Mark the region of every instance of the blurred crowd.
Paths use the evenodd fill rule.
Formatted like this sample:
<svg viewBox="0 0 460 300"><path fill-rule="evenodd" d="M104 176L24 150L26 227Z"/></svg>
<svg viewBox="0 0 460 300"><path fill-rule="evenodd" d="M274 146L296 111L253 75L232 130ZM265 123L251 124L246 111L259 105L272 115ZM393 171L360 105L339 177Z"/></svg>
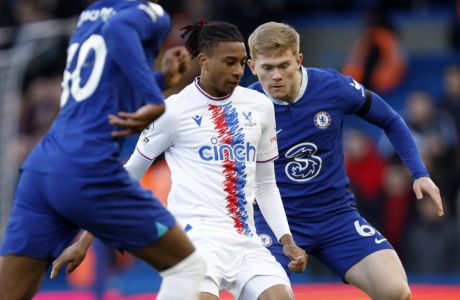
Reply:
<svg viewBox="0 0 460 300"><path fill-rule="evenodd" d="M408 272L434 273L439 272L460 272L460 158L460 64L452 64L445 67L442 77L442 95L433 95L425 89L412 90L406 97L402 114L411 131L431 176L442 192L446 215L443 219L436 217L436 210L432 202L426 199L416 200L412 188L412 180L409 173L398 158L385 138L376 138L360 128L346 129L345 152L351 188L358 200L358 206L364 216L389 239L401 256ZM236 23L246 35L258 24L269 20L288 21L286 16L299 15L301 11L313 14L320 12L336 13L365 8L377 8L381 11L395 9L421 11L436 7L451 7L453 12L451 31L452 48L455 52L460 46L460 1L422 0L384 1L385 7L379 6L376 0L356 0L352 1L326 0L262 0L172 0L161 2L171 14L176 29L203 16ZM22 103L20 127L20 136L14 149L18 165L46 131L59 109L60 97L60 84L65 63L67 37L63 37L61 41L49 51L29 61L22 87ZM407 73L407 53L401 51L396 30L379 15L369 14L366 27L356 44L350 47L348 58L344 62L342 71L352 75L370 88L378 92L386 93L398 87ZM0 30L7 28L14 31L20 31L22 25L46 20L76 17L92 0L69 1L51 0L0 0ZM180 44L178 35L169 37L168 45ZM7 49L16 43L13 39L1 45L0 49Z"/></svg>

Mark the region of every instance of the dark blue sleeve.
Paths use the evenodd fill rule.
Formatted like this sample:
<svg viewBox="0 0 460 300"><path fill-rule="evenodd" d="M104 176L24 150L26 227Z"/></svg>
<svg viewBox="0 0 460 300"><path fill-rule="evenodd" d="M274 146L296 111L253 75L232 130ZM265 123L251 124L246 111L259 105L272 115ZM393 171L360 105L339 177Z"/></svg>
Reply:
<svg viewBox="0 0 460 300"><path fill-rule="evenodd" d="M125 75L136 89L141 97L144 103L160 104L164 102L164 98L162 92L153 75L142 45L142 41L149 38L154 33L155 25L150 17L143 11L139 9L131 9L118 13L109 20L102 30L102 34L106 42L108 53L117 64Z"/></svg>
<svg viewBox="0 0 460 300"><path fill-rule="evenodd" d="M419 154L414 141L406 124L400 115L395 111L378 95L372 92L366 91L368 95L365 105L363 104L364 109L359 110L359 115L367 121L383 129L398 155L410 171L413 179L415 179L425 176L430 176Z"/></svg>
<svg viewBox="0 0 460 300"><path fill-rule="evenodd" d="M155 77L156 82L161 90L163 91L167 89L168 87L168 86L161 72L157 71L153 73L154 79Z"/></svg>
<svg viewBox="0 0 460 300"><path fill-rule="evenodd" d="M363 104L365 102L366 96L364 87L350 76L345 76L335 71L339 85L337 90L341 96L341 100L340 104L344 109L345 113L350 114L356 113Z"/></svg>

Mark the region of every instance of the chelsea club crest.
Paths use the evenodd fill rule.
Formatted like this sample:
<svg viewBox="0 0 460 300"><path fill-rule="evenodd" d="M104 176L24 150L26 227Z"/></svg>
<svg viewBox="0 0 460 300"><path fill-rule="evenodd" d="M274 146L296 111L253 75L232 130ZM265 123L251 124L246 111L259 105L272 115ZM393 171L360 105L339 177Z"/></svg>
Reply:
<svg viewBox="0 0 460 300"><path fill-rule="evenodd" d="M325 111L321 111L317 113L316 114L314 118L314 123L317 128L321 129L325 129L329 127L331 123L331 118L328 112Z"/></svg>
<svg viewBox="0 0 460 300"><path fill-rule="evenodd" d="M260 234L259 237L261 241L263 246L267 248L271 246L272 244L272 237L271 239L270 235L266 234Z"/></svg>

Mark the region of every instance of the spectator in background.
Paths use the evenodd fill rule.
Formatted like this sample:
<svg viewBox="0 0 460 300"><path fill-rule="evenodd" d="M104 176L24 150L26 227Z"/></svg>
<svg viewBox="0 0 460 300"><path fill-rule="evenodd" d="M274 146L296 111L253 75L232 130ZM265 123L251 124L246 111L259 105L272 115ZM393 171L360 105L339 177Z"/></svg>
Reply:
<svg viewBox="0 0 460 300"><path fill-rule="evenodd" d="M412 91L407 98L406 107L406 122L420 149L421 154L433 180L439 183L439 188L444 192L445 200L450 207L455 207L454 199L456 191L458 187L458 171L454 162L455 150L457 146L458 138L454 120L446 110L436 107L431 95L426 91Z"/></svg>
<svg viewBox="0 0 460 300"><path fill-rule="evenodd" d="M458 253L460 253L459 242L458 238L459 234L453 220L449 215L449 207L445 204L446 218L438 218L436 214L437 208L428 199L424 198L416 202L417 210L417 218L411 225L407 232L402 247L402 254L406 267L409 272L429 273L452 272L456 272L460 266Z"/></svg>
<svg viewBox="0 0 460 300"><path fill-rule="evenodd" d="M344 139L344 147L346 158L346 166L347 172L353 192L357 199L357 206L359 210L367 220L377 228L381 228L382 222L382 202L380 198L382 190L382 184L387 164L385 160L378 152L372 140L359 130L348 130Z"/></svg>
<svg viewBox="0 0 460 300"><path fill-rule="evenodd" d="M388 21L384 9L377 8L368 12L366 16L367 20L367 25L362 34L352 47L350 51L349 56L342 71L345 75L349 75L359 82L370 89L381 93L390 91L400 84L404 77L407 67L406 59L402 52L397 34L395 29Z"/></svg>
<svg viewBox="0 0 460 300"><path fill-rule="evenodd" d="M381 203L382 201L382 225L381 230L397 251L399 254L403 234L406 230L407 224L411 215L410 210L413 197L411 183L411 178L409 173L403 164L402 164L398 158L396 161L390 161L385 171L380 198Z"/></svg>
<svg viewBox="0 0 460 300"><path fill-rule="evenodd" d="M459 50L460 48L460 1L456 0L453 8L454 14L452 22L450 37L451 39L451 45L453 49Z"/></svg>
<svg viewBox="0 0 460 300"><path fill-rule="evenodd" d="M436 107L431 95L427 92L419 90L410 93L407 99L406 106L406 121L409 127L419 142L422 151L430 151L430 154L436 156L440 156L445 153L447 149L455 147L457 143L457 134L453 118L445 111ZM439 140L438 148L430 147L426 147L426 145L430 136Z"/></svg>
<svg viewBox="0 0 460 300"><path fill-rule="evenodd" d="M439 102L439 108L451 116L455 124L456 132L456 142L449 153L448 152L446 158L449 167L448 172L443 172L448 176L449 182L447 183L448 189L444 191L449 199L452 199L452 211L456 211L460 208L459 201L454 200L460 192L460 185L458 179L460 176L460 100L460 65L453 64L446 67L444 71L443 77L444 93L443 97ZM458 7L460 14L460 3Z"/></svg>
<svg viewBox="0 0 460 300"><path fill-rule="evenodd" d="M460 138L460 65L450 65L445 68L443 76L444 94L443 98L440 102L440 107L451 115L454 120L456 126L457 136L457 142Z"/></svg>

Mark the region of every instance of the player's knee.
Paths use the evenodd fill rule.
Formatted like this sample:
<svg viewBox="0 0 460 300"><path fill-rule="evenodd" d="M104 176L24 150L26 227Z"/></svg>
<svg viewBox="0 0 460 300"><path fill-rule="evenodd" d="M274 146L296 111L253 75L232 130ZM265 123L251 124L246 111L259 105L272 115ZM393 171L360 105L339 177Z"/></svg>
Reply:
<svg viewBox="0 0 460 300"><path fill-rule="evenodd" d="M206 262L204 258L195 251L190 255L178 263L174 266L160 273L163 278L167 277L176 276L184 276L193 277L198 280L202 280L206 272Z"/></svg>
<svg viewBox="0 0 460 300"><path fill-rule="evenodd" d="M382 299L397 300L409 300L411 297L411 292L409 287L407 283L403 282L399 283L401 284L396 285L392 288L388 289L385 290L383 297L380 298Z"/></svg>
<svg viewBox="0 0 460 300"><path fill-rule="evenodd" d="M201 257L196 251L171 268L160 273L163 278L163 281L157 299L160 300L170 300L197 299L199 298L201 285L206 271L206 263L203 257Z"/></svg>

